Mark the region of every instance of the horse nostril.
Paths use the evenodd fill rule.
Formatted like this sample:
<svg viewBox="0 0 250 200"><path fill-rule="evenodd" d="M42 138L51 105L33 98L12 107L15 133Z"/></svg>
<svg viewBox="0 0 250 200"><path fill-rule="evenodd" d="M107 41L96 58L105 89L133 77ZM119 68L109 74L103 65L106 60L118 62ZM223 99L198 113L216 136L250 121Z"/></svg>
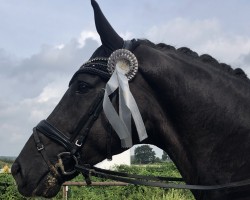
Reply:
<svg viewBox="0 0 250 200"><path fill-rule="evenodd" d="M18 172L19 172L21 168L19 164L15 162L15 164L14 162L11 168L11 173L14 175L18 174Z"/></svg>

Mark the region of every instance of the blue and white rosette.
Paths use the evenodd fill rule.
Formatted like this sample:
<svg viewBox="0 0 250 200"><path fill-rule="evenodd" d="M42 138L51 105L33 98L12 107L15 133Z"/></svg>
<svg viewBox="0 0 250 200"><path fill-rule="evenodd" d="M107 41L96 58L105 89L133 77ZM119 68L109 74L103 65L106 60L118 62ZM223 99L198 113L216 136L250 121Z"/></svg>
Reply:
<svg viewBox="0 0 250 200"><path fill-rule="evenodd" d="M118 49L112 53L108 60L108 70L112 75L110 79L106 85L103 104L103 109L106 116L109 122L118 135L121 140L121 146L124 148L129 148L133 145L132 141L131 126L131 118L133 117L140 141L144 140L148 137L146 131L145 125L144 124L139 110L135 100L130 90L128 82L135 76L138 70L138 62L134 54L128 50L124 49ZM119 90L119 115L116 111L113 105L110 100L109 96L117 89Z"/></svg>

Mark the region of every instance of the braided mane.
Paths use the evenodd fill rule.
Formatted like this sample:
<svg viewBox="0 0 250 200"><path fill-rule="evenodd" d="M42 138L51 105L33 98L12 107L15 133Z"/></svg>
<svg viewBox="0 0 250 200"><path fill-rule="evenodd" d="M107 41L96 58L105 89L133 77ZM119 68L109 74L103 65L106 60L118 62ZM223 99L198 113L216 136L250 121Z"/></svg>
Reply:
<svg viewBox="0 0 250 200"><path fill-rule="evenodd" d="M174 47L170 45L164 44L166 43L161 43L155 44L146 39L144 40L139 40L141 44L144 44L150 46L159 50L163 52L166 51L174 51L177 53L188 56L189 57L194 59L198 59L203 62L206 63L210 64L221 69L221 70L226 71L230 74L237 76L243 79L243 80L247 80L250 81L247 76L245 72L240 68L233 69L230 65L223 63L219 63L216 59L211 56L207 54L204 54L199 56L198 53L197 53L186 47L182 47L177 49Z"/></svg>

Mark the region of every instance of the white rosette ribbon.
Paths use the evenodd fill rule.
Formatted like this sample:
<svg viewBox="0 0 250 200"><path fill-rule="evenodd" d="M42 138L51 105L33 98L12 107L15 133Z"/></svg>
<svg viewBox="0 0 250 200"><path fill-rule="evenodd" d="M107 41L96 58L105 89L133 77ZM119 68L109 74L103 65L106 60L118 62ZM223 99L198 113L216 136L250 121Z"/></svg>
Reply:
<svg viewBox="0 0 250 200"><path fill-rule="evenodd" d="M136 74L138 70L138 63L136 58L133 53L125 49L119 49L112 53L108 61L108 70L112 75L106 85L103 104L103 109L106 116L109 122L118 135L121 140L121 146L124 148L129 148L133 145L132 141L131 126L131 115L133 118L137 131L140 141L144 140L148 137L146 131L146 129L136 102L130 90L128 81L132 79ZM109 98L109 96L113 93L118 89L119 91L119 116Z"/></svg>

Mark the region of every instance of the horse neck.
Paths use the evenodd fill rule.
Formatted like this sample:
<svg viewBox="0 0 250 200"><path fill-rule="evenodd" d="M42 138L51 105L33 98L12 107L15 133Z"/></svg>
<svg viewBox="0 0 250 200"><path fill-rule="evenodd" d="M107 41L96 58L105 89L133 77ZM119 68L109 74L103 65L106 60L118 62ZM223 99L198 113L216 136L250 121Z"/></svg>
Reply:
<svg viewBox="0 0 250 200"><path fill-rule="evenodd" d="M142 67L141 72L143 77L151 87L165 115L164 124L165 128L161 127L161 137L165 139L158 142L160 147L168 152L184 177L189 182L197 182L207 184L230 181L234 175L236 170L240 168L240 164L236 164L223 174L223 167L233 161L233 159L244 162L250 161L249 157L240 158L231 155L236 147L233 142L247 144L250 140L246 135L243 139L236 134L245 133L250 133L250 109L249 105L250 99L250 87L249 83L242 81L238 77L234 77L223 72L214 66L203 63L199 60L189 59L179 55L175 52L163 53L158 50L140 47L137 56ZM220 152L224 149L225 152L224 155ZM250 150L249 148L244 150Z"/></svg>
<svg viewBox="0 0 250 200"><path fill-rule="evenodd" d="M171 120L169 119L167 109L165 105L165 100L169 94L171 97L171 92L167 92L165 84L162 85L161 79L165 81L165 77L162 77L160 70L156 69L157 68L163 69L160 64L160 59L152 59L157 62L151 64L147 62L143 62L145 56L140 57L145 53L137 54L137 50L142 51L139 47L135 52L135 53L139 61L140 69L139 67L140 72L136 78L142 80L138 77L142 77L143 81L139 81L134 85L139 85L140 87L133 88L133 83L131 89L134 90L133 95L134 93L137 100L141 97L140 92L144 93L144 97L138 105L144 107L142 109L146 120L144 121L146 125L149 137L145 142L157 146L167 152L175 163L184 178L189 182L192 180L196 179L194 166L183 144L182 140L176 132L176 130Z"/></svg>

